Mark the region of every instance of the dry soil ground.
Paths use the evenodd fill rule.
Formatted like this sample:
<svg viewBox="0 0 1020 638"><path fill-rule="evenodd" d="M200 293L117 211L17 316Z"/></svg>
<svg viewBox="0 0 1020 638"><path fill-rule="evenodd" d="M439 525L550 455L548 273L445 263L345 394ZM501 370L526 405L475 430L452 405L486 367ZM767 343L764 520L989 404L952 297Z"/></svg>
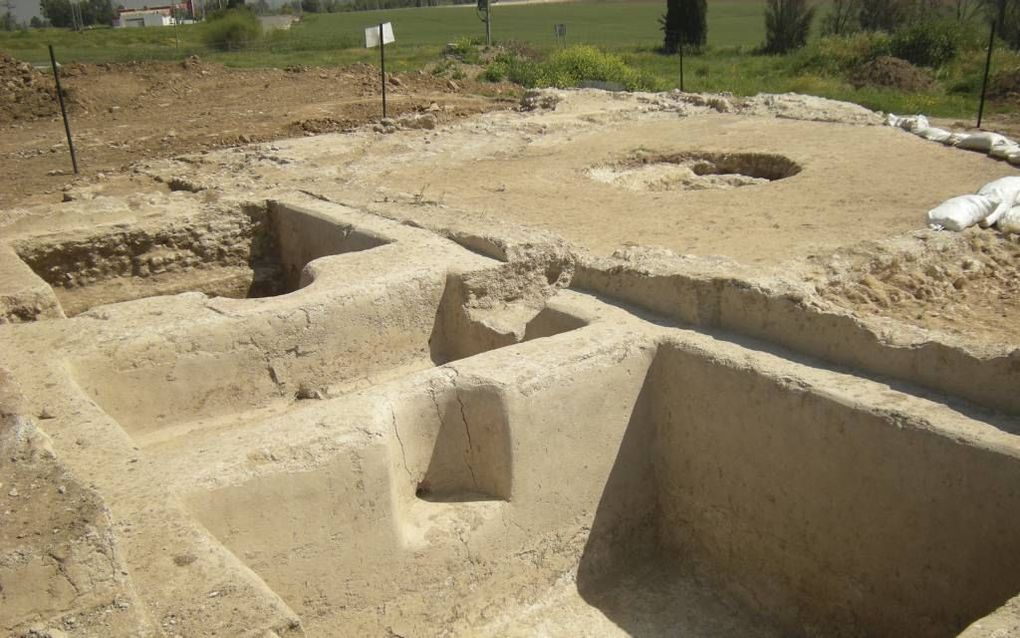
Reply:
<svg viewBox="0 0 1020 638"><path fill-rule="evenodd" d="M181 63L139 63L101 66L77 64L64 67L62 83L69 96L71 123L83 175L117 172L138 160L281 138L351 129L379 119L381 108L378 70L362 65L341 70L299 67L285 69L233 70L192 58ZM0 172L5 178L0 194L0 209L28 202L52 201L72 173L52 77L0 54ZM451 81L422 72L392 77L388 90L389 115L426 110L435 103L442 121L516 104L518 92L513 86Z"/></svg>
<svg viewBox="0 0 1020 638"><path fill-rule="evenodd" d="M951 635L972 624L968 638L1020 631L1020 599L993 614L1020 590L1020 426L1017 238L977 229L959 235L922 229L928 207L1017 170L983 156L924 142L854 105L793 95L754 97L542 91L519 98L511 87L449 84L426 75L401 76L393 84L398 118L376 126L375 78L369 69L232 72L193 60L181 65L66 69L86 175L71 179L45 77L8 60L0 151L0 317L0 434L0 626L21 637L176 635Z"/></svg>
<svg viewBox="0 0 1020 638"><path fill-rule="evenodd" d="M314 164L338 164L337 175L310 167L299 182L339 187L339 199L390 197L422 203L415 216L438 223L470 215L546 229L594 252L607 254L625 244L659 246L687 254L722 256L764 267L802 258L824 264L834 250L919 230L923 213L948 197L973 191L988 180L1017 172L1006 163L935 145L882 126L865 111L805 104L787 105L780 118L761 119L767 107L730 105L727 113L679 113L699 106L654 98L621 99L577 95L539 119L515 115L456 126L440 135L427 131L389 138L361 132L322 144ZM139 161L284 138L358 129L379 120L379 80L370 66L346 69L230 70L192 58L186 62L66 67L64 72L83 177L78 183L104 182L105 193L128 193L153 187L144 176L124 177L126 168ZM974 256L966 248L948 268L957 275L934 275L933 262L899 273L898 293L867 293L874 285L846 278L883 265L826 268L803 277L817 278L826 298L853 310L965 335L990 333L1017 342L1016 242L990 235L977 256L993 251L997 265L961 280L962 262ZM59 200L69 185L69 164L50 77L7 58L0 65L0 86L10 92L0 112L0 170L5 176L0 208ZM514 109L519 93L513 86L461 83L418 72L393 78L389 93L393 115L430 112L439 125L479 112ZM743 181L738 187L716 178L695 176L668 157L687 152L772 154L793 162L796 168L774 181ZM296 171L263 171L270 181L291 182ZM1015 132L1017 122L1005 117L992 123L1007 133ZM874 250L864 245L855 260L867 261ZM230 171L252 172L252 167L231 166ZM631 117L641 110L654 117Z"/></svg>

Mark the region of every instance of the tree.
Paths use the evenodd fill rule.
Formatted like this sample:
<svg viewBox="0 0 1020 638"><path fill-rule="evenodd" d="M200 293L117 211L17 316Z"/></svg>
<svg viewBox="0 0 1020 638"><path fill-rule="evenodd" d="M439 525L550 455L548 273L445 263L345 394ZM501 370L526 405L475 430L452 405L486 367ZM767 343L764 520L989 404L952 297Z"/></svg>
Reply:
<svg viewBox="0 0 1020 638"><path fill-rule="evenodd" d="M84 0L78 4L83 25L111 25L116 15L111 0Z"/></svg>
<svg viewBox="0 0 1020 638"><path fill-rule="evenodd" d="M47 26L46 22L38 16L32 16L28 25L33 28L43 28Z"/></svg>
<svg viewBox="0 0 1020 638"><path fill-rule="evenodd" d="M17 27L16 19L11 11L6 11L0 18L0 30L5 31L14 31Z"/></svg>
<svg viewBox="0 0 1020 638"><path fill-rule="evenodd" d="M858 31L860 27L860 8L858 0L834 0L829 12L822 20L822 34L827 35L846 35Z"/></svg>
<svg viewBox="0 0 1020 638"><path fill-rule="evenodd" d="M665 15L660 18L660 27L664 34L663 52L669 54L678 52L681 45L697 49L703 48L707 41L707 0L667 0L667 10Z"/></svg>
<svg viewBox="0 0 1020 638"><path fill-rule="evenodd" d="M885 31L891 33L898 29L905 21L909 13L910 8L906 0L860 0L860 9L859 18L861 28L867 31Z"/></svg>
<svg viewBox="0 0 1020 638"><path fill-rule="evenodd" d="M52 26L60 28L72 26L73 22L71 6L69 0L40 0L40 13L50 22Z"/></svg>
<svg viewBox="0 0 1020 638"><path fill-rule="evenodd" d="M949 9L958 22L968 22L978 15L986 2L986 0L952 0L949 4Z"/></svg>
<svg viewBox="0 0 1020 638"><path fill-rule="evenodd" d="M997 27L997 35L1005 41L1011 48L1020 50L1020 0L994 0L989 2L989 12L996 21Z"/></svg>
<svg viewBox="0 0 1020 638"><path fill-rule="evenodd" d="M116 12L110 0L76 0L74 10L70 0L40 0L40 11L50 24L55 27L75 27L75 21L74 11L77 11L81 22L81 26L94 25L111 25L116 16Z"/></svg>
<svg viewBox="0 0 1020 638"><path fill-rule="evenodd" d="M312 13L317 13L321 11L321 5L320 0L301 0L301 7L302 11Z"/></svg>
<svg viewBox="0 0 1020 638"><path fill-rule="evenodd" d="M767 0L767 5L765 18L766 26L766 35L765 52L783 54L804 46L807 40L815 13L815 8L807 5L805 0Z"/></svg>

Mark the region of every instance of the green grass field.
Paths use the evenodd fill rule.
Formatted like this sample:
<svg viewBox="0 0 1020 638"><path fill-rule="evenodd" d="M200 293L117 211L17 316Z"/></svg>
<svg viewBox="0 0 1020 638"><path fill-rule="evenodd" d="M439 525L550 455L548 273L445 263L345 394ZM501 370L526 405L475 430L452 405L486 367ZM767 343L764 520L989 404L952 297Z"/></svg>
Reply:
<svg viewBox="0 0 1020 638"><path fill-rule="evenodd" d="M393 23L397 42L387 47L387 67L398 72L419 69L441 61L443 47L450 42L484 35L473 5L327 14L308 14L290 30L273 32L237 52L212 51L203 45L204 24L148 29L95 29L81 33L52 29L0 34L0 50L39 64L47 60L46 43L53 42L60 61L112 62L145 59L179 59L194 53L205 59L237 67L282 67L295 64L330 66L359 62L378 63L378 51L363 49L363 28L386 20ZM764 40L764 2L760 0L712 0L709 9L709 41L706 53L686 59L685 89L699 91L728 91L739 95L795 91L854 101L879 110L964 117L975 111L980 52L970 52L939 73L940 84L930 91L909 93L879 88L853 89L843 76L804 62L810 52L781 56L756 55L755 50ZM558 47L552 31L555 23L567 24L567 44L591 44L622 57L627 64L656 78L655 87L665 89L679 85L678 58L658 54L654 49L662 42L657 19L664 12L665 1L620 0L531 5L494 5L493 36L497 42L517 41L541 55ZM996 54L995 68L1020 67L1020 55L1002 50ZM826 10L827 0L819 4L820 14Z"/></svg>
<svg viewBox="0 0 1020 638"><path fill-rule="evenodd" d="M428 8L307 15L287 33L275 33L253 51L267 64L274 65L294 52L302 52L307 63L335 61L337 53L357 57L365 27L385 21L393 22L397 43L389 48L394 61L418 57L424 48L428 51L465 37L481 37L485 31L472 5ZM661 40L657 19L664 11L664 1L635 1L631 2L582 2L555 4L495 6L493 14L493 37L498 41L515 40L539 49L557 46L552 27L559 22L568 25L567 43L593 44L611 50L655 47ZM35 63L46 60L45 44L52 41L63 59L71 61L105 62L141 58L171 58L202 48L203 24L179 26L175 37L174 28L124 29L96 29L78 33L52 29L0 35L0 49ZM716 48L757 46L763 39L763 2L752 0L713 0L710 11L710 45ZM247 65L246 55L225 55L223 62Z"/></svg>

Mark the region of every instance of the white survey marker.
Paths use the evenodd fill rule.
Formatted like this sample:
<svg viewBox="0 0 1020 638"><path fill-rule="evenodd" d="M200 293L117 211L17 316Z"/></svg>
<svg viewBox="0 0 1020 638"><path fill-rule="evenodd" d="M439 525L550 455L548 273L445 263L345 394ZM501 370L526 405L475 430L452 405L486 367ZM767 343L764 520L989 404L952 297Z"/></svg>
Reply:
<svg viewBox="0 0 1020 638"><path fill-rule="evenodd" d="M366 48L372 48L380 45L379 37L380 33L379 25L375 25L365 28L365 34ZM383 44L389 44L395 41L392 27L392 23L387 22L382 24L382 32Z"/></svg>

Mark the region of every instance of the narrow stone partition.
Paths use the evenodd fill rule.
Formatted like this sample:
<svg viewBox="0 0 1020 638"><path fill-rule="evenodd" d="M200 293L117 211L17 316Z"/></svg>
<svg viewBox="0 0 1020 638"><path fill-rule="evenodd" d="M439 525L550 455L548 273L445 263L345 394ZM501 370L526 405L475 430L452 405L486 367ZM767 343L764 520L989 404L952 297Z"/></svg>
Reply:
<svg viewBox="0 0 1020 638"><path fill-rule="evenodd" d="M508 323L520 327L501 332L474 319L462 305L463 297L448 291L460 289L460 278L424 273L376 284L369 282L347 282L337 296L330 293L294 301L291 308L254 312L230 320L218 314L203 323L185 322L165 328L165 339L142 333L120 344L115 353L105 351L76 358L70 365L78 386L139 442L156 442L205 428L234 427L260 415L288 410L298 401L331 398L358 388L491 350L579 328L585 321L549 308L529 309L523 317L514 310ZM435 486L446 484L439 457Z"/></svg>

